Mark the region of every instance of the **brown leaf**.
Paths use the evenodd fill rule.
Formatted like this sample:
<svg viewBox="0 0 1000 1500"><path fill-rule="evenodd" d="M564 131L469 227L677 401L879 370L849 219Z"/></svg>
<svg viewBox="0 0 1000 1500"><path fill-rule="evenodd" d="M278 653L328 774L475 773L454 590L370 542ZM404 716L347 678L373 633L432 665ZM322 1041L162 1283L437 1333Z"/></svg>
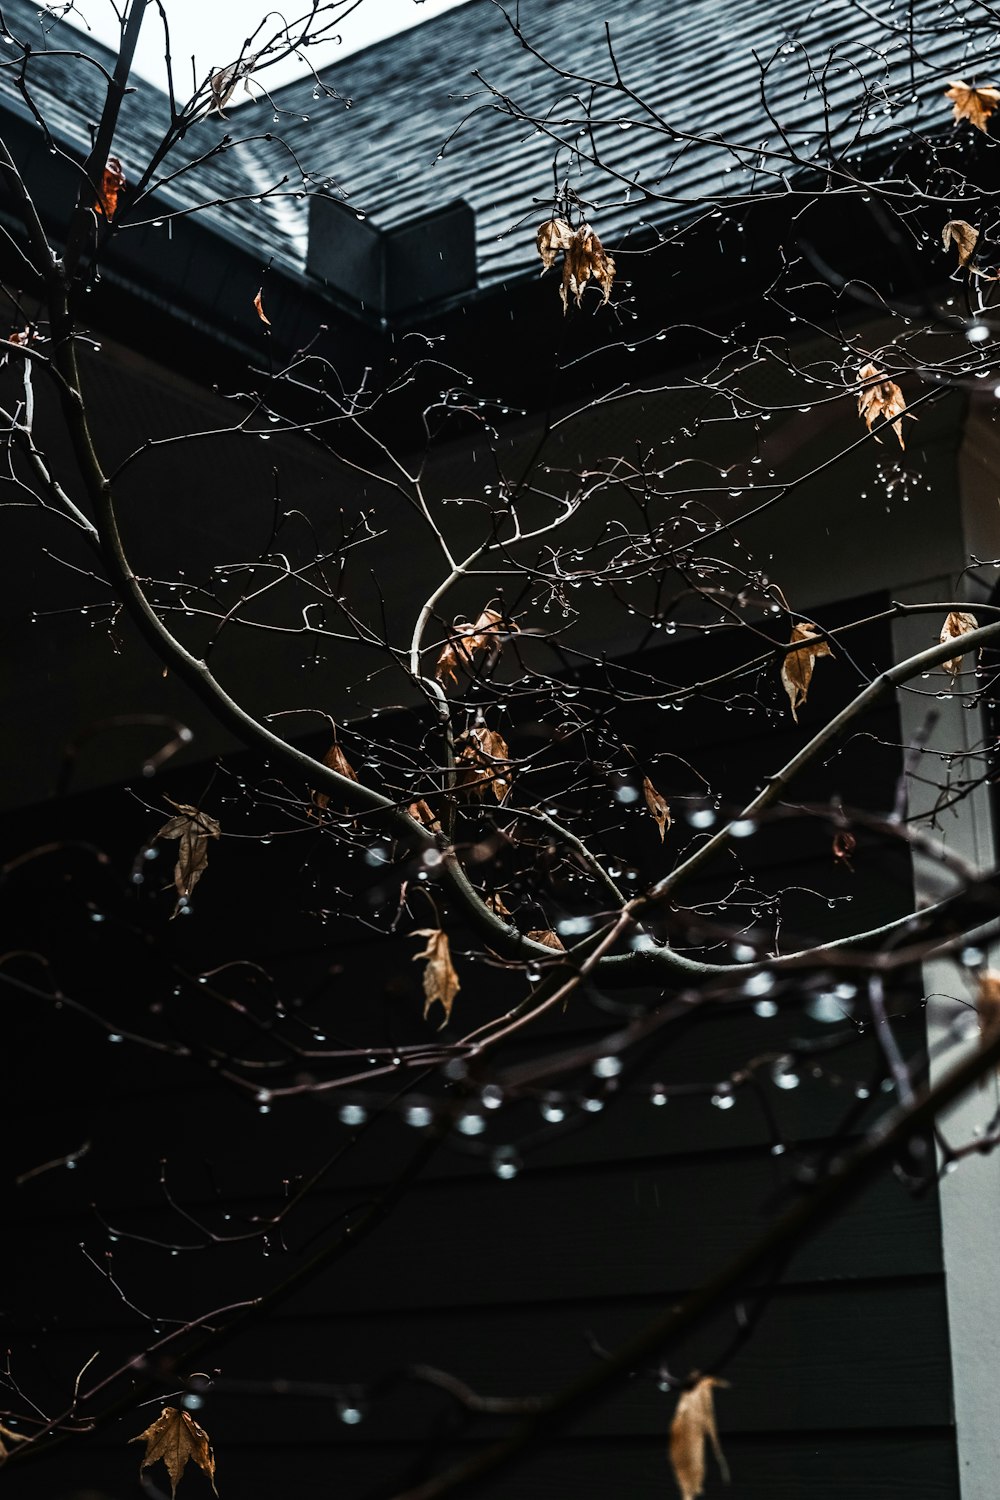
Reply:
<svg viewBox="0 0 1000 1500"><path fill-rule="evenodd" d="M816 657L834 654L827 642L818 638L817 627L804 622L793 626L791 644L801 641L808 642L808 646L787 653L781 665L781 679L790 701L793 720L797 721L797 708L806 702Z"/></svg>
<svg viewBox="0 0 1000 1500"><path fill-rule="evenodd" d="M959 266L963 266L967 263L974 251L979 237L978 231L964 220L951 220L946 223L942 231L942 241L946 251L953 243L957 249Z"/></svg>
<svg viewBox="0 0 1000 1500"><path fill-rule="evenodd" d="M126 183L126 177L120 161L117 157L111 156L103 169L96 207L106 219L111 219L116 212L119 194Z"/></svg>
<svg viewBox="0 0 1000 1500"><path fill-rule="evenodd" d="M488 608L483 610L474 624L467 621L460 622L455 626L456 638L446 643L439 656L435 671L436 678L443 684L448 677L454 684L458 681L457 673L459 665L463 664L470 670L474 669L476 654L495 646L498 651L502 646L504 634L517 631L517 625L506 625L502 615L495 610Z"/></svg>
<svg viewBox="0 0 1000 1500"><path fill-rule="evenodd" d="M498 803L503 802L512 787L508 769L510 757L509 748L500 733L478 724L461 736L458 742L461 746L456 765L456 788L464 790L477 797L482 797L491 789Z"/></svg>
<svg viewBox="0 0 1000 1500"><path fill-rule="evenodd" d="M989 1045L1000 1035L1000 972L986 970L979 973L977 1005L981 1049ZM980 1088L986 1087L987 1075L981 1075L979 1081Z"/></svg>
<svg viewBox="0 0 1000 1500"><path fill-rule="evenodd" d="M348 779L358 782L357 775L335 740L333 744L323 757L323 764ZM327 792L312 790L310 794L313 805L322 811L329 805L330 796Z"/></svg>
<svg viewBox="0 0 1000 1500"><path fill-rule="evenodd" d="M643 777L643 790L646 806L658 827L661 843L663 843L666 831L670 828L672 821L669 806L648 777Z"/></svg>
<svg viewBox="0 0 1000 1500"><path fill-rule="evenodd" d="M563 271L560 293L565 313L568 309L568 299L572 295L579 308L586 285L592 278L603 290L602 306L608 302L615 275L615 262L605 251L599 237L589 224L584 223L575 232L564 254Z"/></svg>
<svg viewBox="0 0 1000 1500"><path fill-rule="evenodd" d="M7 1445L11 1443L20 1443L28 1440L28 1435L14 1431L0 1422L0 1467L5 1462L10 1453L10 1449Z"/></svg>
<svg viewBox="0 0 1000 1500"><path fill-rule="evenodd" d="M175 1495L189 1458L210 1478L213 1494L217 1494L214 1477L215 1460L207 1433L187 1412L166 1406L157 1419L146 1430L128 1441L146 1443L146 1451L140 1465L140 1478L144 1469L161 1459L164 1463L171 1480L171 1498Z"/></svg>
<svg viewBox="0 0 1000 1500"><path fill-rule="evenodd" d="M591 279L604 291L602 305L608 301L615 275L615 262L606 252L597 234L589 224L583 223L575 230L563 219L556 217L540 226L536 235L536 244L543 263L543 273L554 265L558 253L563 252L562 278L560 292L564 313L568 310L570 295L574 298L576 305L580 306L584 289Z"/></svg>
<svg viewBox="0 0 1000 1500"><path fill-rule="evenodd" d="M210 76L209 85L212 97L208 115L215 114L225 120L224 108L233 94L240 76L239 69L235 64L227 68L218 70Z"/></svg>
<svg viewBox="0 0 1000 1500"><path fill-rule="evenodd" d="M415 821L430 828L436 832L440 832L440 823L433 810L425 800L421 799L409 804L407 811Z"/></svg>
<svg viewBox="0 0 1000 1500"><path fill-rule="evenodd" d="M858 395L858 413L865 419L867 430L871 432L874 419L882 416L887 422L891 422L901 448L905 448L900 418L907 408L900 387L869 362L858 371L859 381L872 383L865 386ZM875 441L881 440L875 434Z"/></svg>
<svg viewBox="0 0 1000 1500"><path fill-rule="evenodd" d="M557 934L550 929L535 929L527 932L525 937L538 943L558 951L565 951L565 946Z"/></svg>
<svg viewBox="0 0 1000 1500"><path fill-rule="evenodd" d="M953 611L948 614L942 628L939 638L941 645L978 628L978 620L973 614L963 611ZM942 662L942 669L954 677L963 670L964 657L960 655Z"/></svg>
<svg viewBox="0 0 1000 1500"><path fill-rule="evenodd" d="M987 129L987 122L1000 101L1000 91L990 87L980 88L969 85L962 80L951 80L944 97L952 101L954 123L959 124L963 118L985 133Z"/></svg>
<svg viewBox="0 0 1000 1500"><path fill-rule="evenodd" d="M834 835L832 843L832 852L834 861L836 865L853 873L852 855L856 847L856 837L847 830L838 830Z"/></svg>
<svg viewBox="0 0 1000 1500"><path fill-rule="evenodd" d="M423 978L425 1001L423 1016L427 1018L432 1005L436 1002L442 1006L444 1014L440 1029L444 1027L449 1021L454 999L460 988L459 978L452 962L448 937L444 931L436 929L416 929L411 936L423 936L429 939L425 949L413 956L414 960L426 960Z"/></svg>
<svg viewBox="0 0 1000 1500"><path fill-rule="evenodd" d="M512 914L507 907L502 897L499 893L494 893L485 899L485 905L498 916L510 918Z"/></svg>
<svg viewBox="0 0 1000 1500"><path fill-rule="evenodd" d="M693 1388L682 1393L677 1404L670 1431L670 1456L676 1480L683 1500L696 1500L703 1493L705 1474L705 1442L710 1440L724 1480L729 1481L728 1468L721 1450L716 1428L713 1401L713 1388L726 1386L727 1382L711 1377L702 1377Z"/></svg>
<svg viewBox="0 0 1000 1500"><path fill-rule="evenodd" d="M555 218L542 224L536 233L536 246L543 262L543 272L551 268L558 253L567 249L573 237L573 232L569 224L559 218Z"/></svg>
<svg viewBox="0 0 1000 1500"><path fill-rule="evenodd" d="M174 872L174 884L179 896L172 917L176 916L185 906L201 876L207 867L208 857L208 838L220 838L221 830L219 823L209 815L190 805L178 804L168 797L168 801L178 809L179 815L172 818L154 835L154 839L166 838L179 840L178 856Z"/></svg>
<svg viewBox="0 0 1000 1500"><path fill-rule="evenodd" d="M271 326L271 321L266 315L263 309L262 300L262 289L261 287L253 300L253 304L260 320L267 326Z"/></svg>

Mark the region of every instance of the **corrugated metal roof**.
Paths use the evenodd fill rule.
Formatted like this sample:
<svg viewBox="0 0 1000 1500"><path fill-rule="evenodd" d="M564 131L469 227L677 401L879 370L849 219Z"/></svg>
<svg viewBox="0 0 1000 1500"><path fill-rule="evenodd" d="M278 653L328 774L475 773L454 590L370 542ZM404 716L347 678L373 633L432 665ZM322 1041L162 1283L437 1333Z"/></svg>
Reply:
<svg viewBox="0 0 1000 1500"><path fill-rule="evenodd" d="M230 122L203 120L192 128L176 159L209 154L196 169L170 181L163 193L181 211L217 197L227 201L205 210L211 225L292 269L306 266L307 193L324 184L380 226L394 225L460 197L474 207L480 285L538 271L532 234L563 178L582 196L603 239L613 244L645 228L687 217L706 197L722 206L751 192L784 192L810 165L822 166L832 145L850 154L918 132L948 127L949 107L941 92L949 76L970 74L984 84L999 55L985 13L970 1L916 0L869 9L858 0L725 0L631 0L520 0L524 45L492 0L470 0L455 10L350 57L319 75L336 98L306 79L232 111ZM59 138L86 150L101 79L77 58L33 58L28 71L40 108ZM166 123L166 99L143 82L126 101L116 148L131 163L149 154ZM4 11L13 30L38 28L38 9L26 0L9 0ZM46 17L50 45L79 46L79 34ZM0 73L0 96L23 110L10 68ZM219 150L225 134L252 140ZM278 194L256 201L285 176Z"/></svg>

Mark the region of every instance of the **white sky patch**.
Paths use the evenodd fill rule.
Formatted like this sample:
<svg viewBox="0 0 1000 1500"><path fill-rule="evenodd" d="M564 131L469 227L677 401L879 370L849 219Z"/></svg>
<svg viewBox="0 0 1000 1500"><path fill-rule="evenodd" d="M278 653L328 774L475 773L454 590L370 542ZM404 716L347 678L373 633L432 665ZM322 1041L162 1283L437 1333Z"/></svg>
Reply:
<svg viewBox="0 0 1000 1500"><path fill-rule="evenodd" d="M268 11L266 0L164 0L170 31L176 92L182 93L191 85L191 56L199 82L211 70L225 66L240 54L244 44ZM318 70L372 43L405 30L452 8L462 0L363 0L352 10L348 0L330 9L333 16L344 18L331 28L331 39L308 49L309 63ZM125 9L123 0L74 0L70 10L64 0L41 0L43 8L65 18L110 47L117 47L121 35L117 12ZM149 0L133 70L162 88L165 84L163 29L156 4ZM269 90L308 73L310 67L300 59L292 58L267 70L266 81ZM308 5L300 1L271 11L272 18L260 39L271 37L279 24L279 13L291 22L308 11Z"/></svg>

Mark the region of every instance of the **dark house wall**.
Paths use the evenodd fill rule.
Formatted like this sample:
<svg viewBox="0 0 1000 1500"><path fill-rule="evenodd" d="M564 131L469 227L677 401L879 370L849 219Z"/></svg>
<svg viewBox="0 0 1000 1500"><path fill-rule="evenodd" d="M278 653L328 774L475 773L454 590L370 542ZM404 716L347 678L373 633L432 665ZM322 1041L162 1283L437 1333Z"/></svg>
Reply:
<svg viewBox="0 0 1000 1500"><path fill-rule="evenodd" d="M379 1035L388 1047L426 1038L412 938L379 936L329 910L315 834L222 839L188 919L172 922L160 879L130 884L131 861L162 820L163 793L209 805L229 833L261 831L255 800L274 783L246 756L142 784L42 805L8 819L3 838L6 945L42 952L50 965L8 960L3 973L65 1000L8 989L5 1061L18 1127L4 1156L13 1177L88 1145L74 1167L35 1172L10 1195L4 1330L18 1384L47 1411L62 1407L77 1370L97 1348L96 1374L150 1341L150 1330L236 1302L302 1273L288 1294L233 1335L171 1366L152 1357L150 1405L5 1476L17 1497L138 1494L131 1437L192 1368L219 1374L198 1415L213 1436L221 1495L271 1496L284 1487L374 1500L505 1427L499 1420L468 1419L442 1391L389 1376L416 1362L450 1372L484 1395L527 1396L555 1390L721 1264L802 1189L833 1131L860 1128L879 1104L880 1053L860 1009L840 1022L803 1017L794 988L776 992L778 1014L755 1014L753 995L726 1016L700 1015L654 1037L592 1115L581 1104L594 1078L570 1074L566 1121L547 1124L531 1100L489 1117L486 1135L444 1143L393 1213L350 1254L309 1275L302 1268L343 1222L354 1222L424 1139L392 1104L365 1129L338 1120L343 1099L391 1100L382 1086L290 1099L262 1113L253 1096L220 1082L212 1049L237 1047L250 1059L274 1050L224 1002L236 998L267 1025L278 1001L334 1044ZM716 1406L735 1493L747 1497L957 1495L936 1193L889 1177L729 1314L665 1357L665 1374L712 1367L735 1345ZM660 1497L672 1491L665 1442L674 1400L643 1370L608 1402L484 1493L522 1497ZM853 876L834 868L824 826L780 823L746 841L740 864L763 895L786 886L785 932L822 937L898 914L910 894L907 866L858 847ZM734 796L784 760L791 734L706 704L683 719L685 752ZM885 708L799 794L886 809L896 793L898 724ZM522 982L468 956L457 938L463 1025L509 1006ZM333 1155L315 1197L269 1242L213 1243L165 1199L159 1161L173 1202L218 1236L247 1231ZM583 1043L613 1005L653 1004L657 995L605 992L579 999L548 1024L553 1047ZM889 995L905 1050L920 1050L920 993L902 981ZM656 835L634 807L619 808L606 841L625 855ZM643 708L629 727L639 747L659 742L679 717ZM372 1384L361 1423L345 1426L330 1388ZM705 675L714 646L672 646L677 675ZM834 709L849 676L832 670L815 687L815 722ZM401 866L357 877L379 910ZM857 660L876 659L889 645L875 627L851 638ZM495 1150L515 1144L524 1166L511 1181L497 1178ZM130 1030L191 1049L183 1059L130 1042ZM297 1059L277 1079L327 1075L330 1065ZM274 980L240 968L199 978L210 963L258 962ZM447 1108L463 1085L423 1085ZM753 1058L756 1081L725 1090ZM761 1314L750 1338L741 1343L739 1317ZM671 791L681 808L691 790L680 773ZM675 1091L665 1106L651 1102L655 1083ZM188 1495L208 1491L197 1473L184 1479ZM76 1008L107 1015L111 1035ZM24 853L52 841L51 852L19 864Z"/></svg>

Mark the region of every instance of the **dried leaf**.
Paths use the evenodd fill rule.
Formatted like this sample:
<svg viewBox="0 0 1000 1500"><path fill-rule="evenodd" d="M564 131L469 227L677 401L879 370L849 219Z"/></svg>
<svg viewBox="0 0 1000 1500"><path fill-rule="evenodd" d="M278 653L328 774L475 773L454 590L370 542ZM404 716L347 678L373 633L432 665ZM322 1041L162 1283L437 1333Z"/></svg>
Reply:
<svg viewBox="0 0 1000 1500"><path fill-rule="evenodd" d="M560 291L564 314L568 309L570 295L574 298L576 305L580 306L584 289L589 281L594 281L603 291L603 304L608 302L615 275L615 262L605 251L597 234L589 224L583 223L575 230L563 219L556 217L540 226L536 235L536 244L543 263L543 273L554 265L558 253L564 253Z"/></svg>
<svg viewBox="0 0 1000 1500"><path fill-rule="evenodd" d="M29 327L26 327L22 330L17 330L8 335L7 342L16 346L23 347L27 346L33 338L32 334Z"/></svg>
<svg viewBox="0 0 1000 1500"><path fill-rule="evenodd" d="M335 740L333 744L323 757L323 764L348 779L357 782L358 776ZM316 808L323 810L329 805L330 795L325 792L312 790L310 794L313 803Z"/></svg>
<svg viewBox="0 0 1000 1500"><path fill-rule="evenodd" d="M648 777L643 777L643 790L646 806L657 825L662 843L672 822L669 806Z"/></svg>
<svg viewBox="0 0 1000 1500"><path fill-rule="evenodd" d="M260 320L267 326L271 326L271 321L266 315L263 309L262 300L262 289L261 287L253 300L253 304Z"/></svg>
<svg viewBox="0 0 1000 1500"><path fill-rule="evenodd" d="M984 1048L994 1042L1000 1032L1000 972L986 970L979 973L977 1005L980 1039L980 1047ZM986 1087L987 1075L981 1075L979 1082L980 1088Z"/></svg>
<svg viewBox="0 0 1000 1500"><path fill-rule="evenodd" d="M832 845L833 858L836 865L853 873L852 855L856 847L856 837L847 830L838 830L834 835Z"/></svg>
<svg viewBox="0 0 1000 1500"><path fill-rule="evenodd" d="M485 905L498 916L510 918L512 914L507 907L499 893L494 893L485 899Z"/></svg>
<svg viewBox="0 0 1000 1500"><path fill-rule="evenodd" d="M978 628L978 620L973 614L963 611L953 611L948 614L942 628L939 639L942 645ZM954 677L963 670L964 657L960 655L942 662L942 669Z"/></svg>
<svg viewBox="0 0 1000 1500"><path fill-rule="evenodd" d="M728 1482L729 1473L719 1442L715 1421L712 1389L726 1386L727 1382L711 1377L702 1377L693 1388L681 1393L670 1429L670 1458L683 1500L695 1500L703 1493L705 1474L705 1442L710 1440L724 1479Z"/></svg>
<svg viewBox="0 0 1000 1500"><path fill-rule="evenodd" d="M978 231L964 220L951 220L946 223L942 231L942 241L946 251L953 243L957 249L959 266L963 266L968 262L974 251L979 237Z"/></svg>
<svg viewBox="0 0 1000 1500"><path fill-rule="evenodd" d="M480 798L491 789L498 803L503 802L511 789L511 780L507 768L511 762L509 748L500 733L478 724L461 736L458 742L461 746L456 765L456 787Z"/></svg>
<svg viewBox="0 0 1000 1500"><path fill-rule="evenodd" d="M959 124L964 118L984 133L987 129L987 122L1000 101L1000 91L990 87L980 88L969 85L962 80L951 80L944 97L952 101L954 123Z"/></svg>
<svg viewBox="0 0 1000 1500"><path fill-rule="evenodd" d="M793 626L790 644L802 641L810 643L798 650L787 652L781 667L781 679L790 701L793 720L797 721L797 708L806 702L816 657L834 654L827 642L818 637L817 627L805 622Z"/></svg>
<svg viewBox="0 0 1000 1500"><path fill-rule="evenodd" d="M164 1463L171 1480L171 1498L175 1495L189 1458L209 1477L214 1495L218 1493L215 1486L215 1460L207 1433L187 1412L166 1406L157 1419L146 1430L128 1441L146 1443L146 1450L140 1465L140 1478L144 1469L161 1459Z"/></svg>
<svg viewBox="0 0 1000 1500"><path fill-rule="evenodd" d="M28 1435L14 1431L0 1422L0 1467L5 1462L10 1453L8 1444L28 1441Z"/></svg>
<svg viewBox="0 0 1000 1500"><path fill-rule="evenodd" d="M227 68L218 70L211 75L209 82L212 98L207 115L215 114L225 120L224 108L233 94L239 79L239 69L235 64Z"/></svg>
<svg viewBox="0 0 1000 1500"><path fill-rule="evenodd" d="M584 223L575 232L564 254L562 281L560 291L564 312L568 311L568 299L572 295L579 308L586 285L592 278L603 290L602 306L608 302L615 274L615 264L613 259L607 255L599 238L589 224Z"/></svg>
<svg viewBox="0 0 1000 1500"><path fill-rule="evenodd" d="M474 669L476 654L487 650L492 646L499 650L502 645L504 634L518 630L516 625L506 625L502 615L495 610L488 608L483 610L474 624L467 621L460 622L455 626L456 638L446 643L439 656L435 671L436 678L443 684L447 678L456 684L459 664L465 665L469 670Z"/></svg>
<svg viewBox="0 0 1000 1500"><path fill-rule="evenodd" d="M425 800L421 799L409 804L407 811L414 820L436 832L440 832L440 823L433 810Z"/></svg>
<svg viewBox="0 0 1000 1500"><path fill-rule="evenodd" d="M565 946L557 934L550 929L538 929L527 931L526 938L558 951L565 951Z"/></svg>
<svg viewBox="0 0 1000 1500"><path fill-rule="evenodd" d="M859 381L870 382L858 394L858 413L865 419L867 430L871 432L874 419L882 416L887 422L891 422L901 448L905 448L900 418L907 408L900 387L869 362L858 371ZM881 441L876 434L875 441Z"/></svg>
<svg viewBox="0 0 1000 1500"><path fill-rule="evenodd" d="M176 916L185 906L201 876L207 867L208 857L208 838L220 838L221 830L219 823L209 815L190 805L178 804L168 797L168 801L177 808L179 815L168 820L153 838L179 839L178 856L174 872L174 884L179 896L172 917Z"/></svg>
<svg viewBox="0 0 1000 1500"><path fill-rule="evenodd" d="M427 947L413 957L414 961L425 960L426 964L423 975L423 986L425 998L423 1017L427 1019L431 1006L439 1002L445 1014L439 1029L443 1028L449 1021L455 996L460 988L459 978L452 962L448 937L444 931L436 929L416 929L411 936L422 936L428 939Z"/></svg>
<svg viewBox="0 0 1000 1500"><path fill-rule="evenodd" d="M536 244L543 263L543 273L553 266L557 254L567 249L573 237L573 232L569 224L559 218L555 218L542 224L536 233Z"/></svg>
<svg viewBox="0 0 1000 1500"><path fill-rule="evenodd" d="M111 156L103 169L101 183L98 193L97 208L105 218L110 220L116 212L119 194L126 183L126 177L120 161L117 157Z"/></svg>

